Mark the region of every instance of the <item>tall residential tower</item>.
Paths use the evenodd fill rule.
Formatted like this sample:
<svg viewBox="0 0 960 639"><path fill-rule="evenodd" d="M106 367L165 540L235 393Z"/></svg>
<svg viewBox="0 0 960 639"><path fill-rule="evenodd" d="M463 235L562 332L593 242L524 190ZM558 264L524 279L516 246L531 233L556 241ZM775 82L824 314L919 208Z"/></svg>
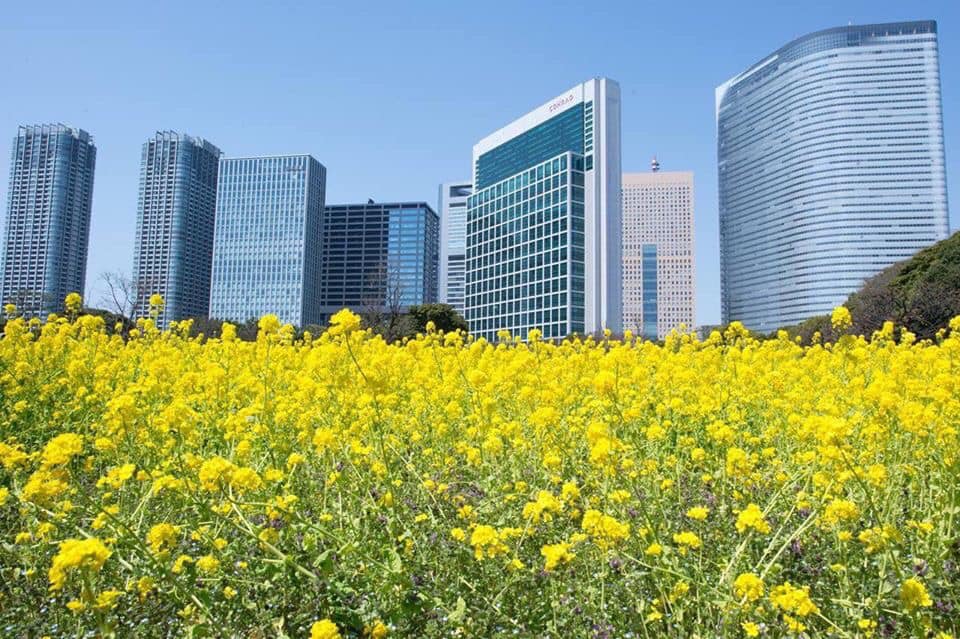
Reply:
<svg viewBox="0 0 960 639"><path fill-rule="evenodd" d="M607 328L619 332L622 320L620 94L618 83L598 77L570 89L478 142L473 148L474 192L468 199L466 246L466 317L472 334L492 340L501 328L525 337L530 329L540 329L546 338L561 338L572 333L592 333Z"/></svg>
<svg viewBox="0 0 960 639"><path fill-rule="evenodd" d="M453 306L462 315L464 310L467 199L472 192L472 185L468 180L441 184L439 192L440 238L439 285L439 301Z"/></svg>
<svg viewBox="0 0 960 639"><path fill-rule="evenodd" d="M163 295L165 305L157 321L162 329L171 321L207 316L210 290L210 277L219 156L221 150L207 141L171 131L164 131L145 142L142 148L133 275L136 297L135 316L142 317L148 315L150 295L157 294Z"/></svg>
<svg viewBox="0 0 960 639"><path fill-rule="evenodd" d="M767 332L829 311L878 271L947 236L948 225L937 33L935 21L837 27L798 38L716 89L718 148L722 321L740 320L750 329Z"/></svg>
<svg viewBox="0 0 960 639"><path fill-rule="evenodd" d="M16 304L22 314L35 317L63 311L63 299L71 292L84 293L96 152L92 137L85 131L58 124L52 125L20 126L13 141L0 292L0 302Z"/></svg>
<svg viewBox="0 0 960 639"><path fill-rule="evenodd" d="M663 339L670 331L683 325L690 331L694 328L695 297L694 278L694 207L693 174L689 172L660 172L658 162L654 159L651 172L623 174L623 327L649 339Z"/></svg>
<svg viewBox="0 0 960 639"><path fill-rule="evenodd" d="M240 322L274 313L284 322L300 327L321 322L319 301L321 226L325 196L326 168L310 155L281 156L221 159L220 165L210 302L210 317Z"/></svg>

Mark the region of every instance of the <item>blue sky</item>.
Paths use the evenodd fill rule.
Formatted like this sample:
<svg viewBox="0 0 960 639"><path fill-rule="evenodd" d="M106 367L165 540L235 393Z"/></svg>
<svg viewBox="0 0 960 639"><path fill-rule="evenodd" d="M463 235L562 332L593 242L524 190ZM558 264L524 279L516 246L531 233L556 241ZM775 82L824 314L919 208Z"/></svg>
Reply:
<svg viewBox="0 0 960 639"><path fill-rule="evenodd" d="M960 199L960 2L913 0L746 2L690 1L566 2L202 2L188 2L14 2L0 8L0 57L4 66L0 105L0 196L5 212L10 141L20 123L62 122L83 128L95 135L98 151L87 281L88 300L95 305L101 296L96 277L104 271L131 271L141 144L158 129L171 129L207 138L229 155L310 153L328 168L327 201L424 200L436 205L438 183L470 177L471 147L479 139L573 85L596 75L618 80L623 94L623 166L626 171L646 170L655 153L665 169L695 172L698 323L719 322L719 298L714 87L792 39L815 30L839 25L935 18L939 24L949 198ZM960 226L957 204L951 208L951 230Z"/></svg>

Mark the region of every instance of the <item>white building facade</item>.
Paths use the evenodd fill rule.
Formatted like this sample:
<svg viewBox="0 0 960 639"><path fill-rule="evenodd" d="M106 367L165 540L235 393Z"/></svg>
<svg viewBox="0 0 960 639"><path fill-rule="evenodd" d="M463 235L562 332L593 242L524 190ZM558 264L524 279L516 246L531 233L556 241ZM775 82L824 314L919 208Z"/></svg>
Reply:
<svg viewBox="0 0 960 639"><path fill-rule="evenodd" d="M472 334L492 341L500 329L525 337L530 329L540 329L544 338L557 339L573 334L591 334L607 328L619 333L622 319L620 90L617 82L604 78L596 78L576 86L481 140L473 147L474 189L467 206L465 313Z"/></svg>
<svg viewBox="0 0 960 639"><path fill-rule="evenodd" d="M672 330L681 326L693 330L695 313L694 240L694 193L692 172L660 172L654 160L654 171L646 173L627 173L623 175L623 328L647 339L662 339Z"/></svg>
<svg viewBox="0 0 960 639"><path fill-rule="evenodd" d="M459 313L464 314L464 296L466 265L466 233L467 199L473 190L473 185L467 180L441 184L439 188L438 209L440 216L439 300L454 307Z"/></svg>

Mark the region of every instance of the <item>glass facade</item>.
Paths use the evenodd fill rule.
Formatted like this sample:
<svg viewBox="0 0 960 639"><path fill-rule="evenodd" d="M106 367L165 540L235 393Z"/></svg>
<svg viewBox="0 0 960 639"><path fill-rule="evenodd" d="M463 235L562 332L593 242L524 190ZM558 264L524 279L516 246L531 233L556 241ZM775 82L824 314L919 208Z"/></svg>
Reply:
<svg viewBox="0 0 960 639"><path fill-rule="evenodd" d="M472 184L468 181L440 184L439 204L440 220L440 246L439 301L452 305L459 313L464 314L465 277L466 269L466 232L467 198L473 191Z"/></svg>
<svg viewBox="0 0 960 639"><path fill-rule="evenodd" d="M657 302L658 294L657 267L657 246L653 244L644 244L642 248L642 337L654 340L658 338L657 322L658 316Z"/></svg>
<svg viewBox="0 0 960 639"><path fill-rule="evenodd" d="M408 306L436 302L438 295L439 247L439 216L426 202L375 203L371 201L365 204L330 205L325 208L323 223L321 280L319 294L324 319L345 307L360 311L373 308L402 310Z"/></svg>
<svg viewBox="0 0 960 639"><path fill-rule="evenodd" d="M505 180L479 190L470 197L467 230L467 319L474 335L494 341L498 330L505 329L524 338L532 328L541 329L545 338L561 338L573 333L584 333L585 256L584 251L584 168L582 155L564 153Z"/></svg>
<svg viewBox="0 0 960 639"><path fill-rule="evenodd" d="M61 125L20 126L12 148L0 291L0 302L16 304L20 312L27 316L45 318L48 313L62 313L64 296L72 292L84 292L96 154L93 138L85 131Z"/></svg>
<svg viewBox="0 0 960 639"><path fill-rule="evenodd" d="M585 141L584 103L580 103L513 138L492 150L479 156L476 162L476 186L478 190L518 173L531 166L537 164L566 151L583 155Z"/></svg>
<svg viewBox="0 0 960 639"><path fill-rule="evenodd" d="M621 247L620 96L618 83L605 78L595 78L574 87L479 141L473 148L474 192L467 200L464 314L472 334L494 342L500 329L525 339L531 329L538 329L547 340L598 332L608 328L619 333L622 325L622 276Z"/></svg>
<svg viewBox="0 0 960 639"><path fill-rule="evenodd" d="M207 316L208 310L219 157L220 149L203 139L168 131L158 133L142 146L137 222L133 270L136 300L133 315L144 318L149 312L149 298L153 293L162 295L166 303L157 320L162 329L171 321Z"/></svg>
<svg viewBox="0 0 960 639"><path fill-rule="evenodd" d="M948 228L937 33L935 21L839 27L808 35L792 42L717 89L717 105L722 311L723 321L741 320L750 329L767 332L831 310L880 270L947 236Z"/></svg>
<svg viewBox="0 0 960 639"><path fill-rule="evenodd" d="M326 169L310 155L283 156L223 159L220 163L210 300L210 317L242 322L271 313L276 314L282 322L300 327L321 322L319 290L320 285L322 222L325 195Z"/></svg>

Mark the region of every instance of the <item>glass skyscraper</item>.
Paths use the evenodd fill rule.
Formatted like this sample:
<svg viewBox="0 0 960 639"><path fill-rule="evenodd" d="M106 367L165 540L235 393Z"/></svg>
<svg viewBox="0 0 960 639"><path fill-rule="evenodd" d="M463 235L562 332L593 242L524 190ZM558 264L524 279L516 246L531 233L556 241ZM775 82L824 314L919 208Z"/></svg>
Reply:
<svg viewBox="0 0 960 639"><path fill-rule="evenodd" d="M440 223L440 254L439 297L441 302L451 305L460 313L464 312L466 234L467 197L472 193L472 184L468 181L440 184L439 201Z"/></svg>
<svg viewBox="0 0 960 639"><path fill-rule="evenodd" d="M323 226L322 271L320 293L324 318L345 307L358 311L371 308L403 311L408 306L436 302L438 296L439 216L426 202L377 203L372 200L365 204L330 205L325 208Z"/></svg>
<svg viewBox="0 0 960 639"><path fill-rule="evenodd" d="M937 33L935 21L837 27L794 40L716 89L718 148L722 321L740 320L750 329L767 332L831 310L880 270L947 236L948 225Z"/></svg>
<svg viewBox="0 0 960 639"><path fill-rule="evenodd" d="M599 77L576 86L480 141L473 147L474 192L468 199L466 246L467 257L465 313L472 334L492 341L501 328L524 337L531 328L541 329L545 338L560 338L573 333L592 333L607 328L619 332L622 318L620 100L618 83Z"/></svg>
<svg viewBox="0 0 960 639"><path fill-rule="evenodd" d="M326 168L310 155L281 156L221 159L218 185L210 305L210 317L240 322L274 313L283 322L300 327L321 322L319 300L321 227L325 196Z"/></svg>
<svg viewBox="0 0 960 639"><path fill-rule="evenodd" d="M207 141L171 131L162 131L144 143L142 148L133 277L136 299L134 313L135 317L146 317L149 311L149 297L153 294L161 294L166 302L157 322L162 329L171 321L207 316L210 290L210 277L219 158L221 150Z"/></svg>
<svg viewBox="0 0 960 639"><path fill-rule="evenodd" d="M694 328L695 295L694 282L694 207L693 174L689 172L661 172L655 159L652 172L644 173L628 173L623 175L623 284L624 313L623 326L648 339L663 339L669 332L683 324L689 331Z"/></svg>
<svg viewBox="0 0 960 639"><path fill-rule="evenodd" d="M20 312L27 316L44 317L51 312L62 312L64 297L71 292L84 292L96 154L93 138L85 131L60 124L19 126L12 148L0 295L0 302L16 304Z"/></svg>

